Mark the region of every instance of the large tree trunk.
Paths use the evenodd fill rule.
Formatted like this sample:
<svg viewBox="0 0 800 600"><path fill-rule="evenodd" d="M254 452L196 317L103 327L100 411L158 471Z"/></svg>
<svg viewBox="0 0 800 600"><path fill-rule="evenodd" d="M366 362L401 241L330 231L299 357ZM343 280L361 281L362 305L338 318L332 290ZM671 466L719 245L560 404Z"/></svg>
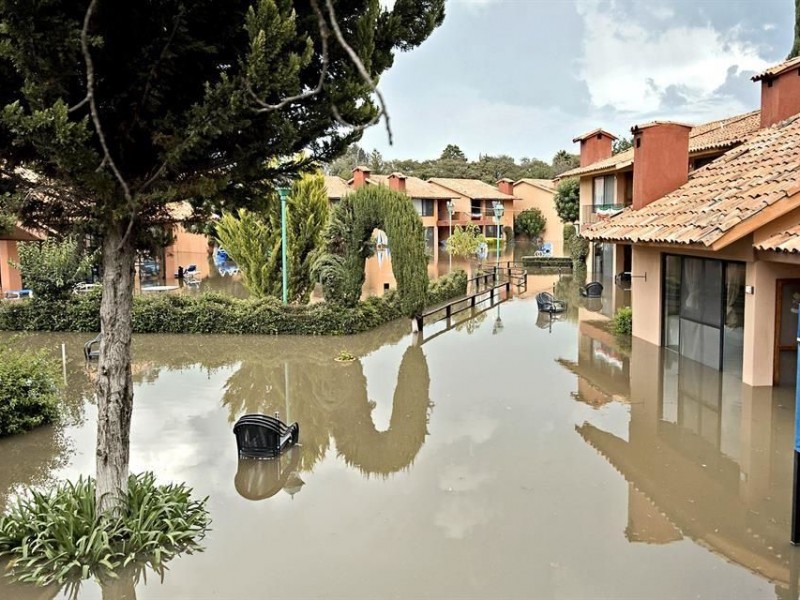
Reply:
<svg viewBox="0 0 800 600"><path fill-rule="evenodd" d="M117 227L107 231L103 246L103 284L100 311L102 338L96 389L98 410L96 461L96 499L98 514L115 514L125 509L129 471L130 430L133 401L131 362L132 312L135 252L133 243L129 238L123 245L121 228Z"/></svg>

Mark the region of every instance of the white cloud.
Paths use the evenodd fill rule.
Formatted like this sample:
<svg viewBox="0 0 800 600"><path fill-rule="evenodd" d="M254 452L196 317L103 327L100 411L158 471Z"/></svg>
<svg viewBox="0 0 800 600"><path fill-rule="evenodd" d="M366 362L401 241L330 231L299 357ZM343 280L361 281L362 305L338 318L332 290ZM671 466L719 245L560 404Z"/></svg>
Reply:
<svg viewBox="0 0 800 600"><path fill-rule="evenodd" d="M593 107L611 107L619 111L642 114L655 113L663 109L668 92L677 89L689 104L720 102L719 91L726 81L730 70L737 74L743 71L759 71L770 64L761 58L757 48L743 39L740 30L719 31L709 24L699 26L665 25L657 29L649 28L628 10L623 10L617 2L597 0L577 0L577 10L585 25L580 72L588 87Z"/></svg>

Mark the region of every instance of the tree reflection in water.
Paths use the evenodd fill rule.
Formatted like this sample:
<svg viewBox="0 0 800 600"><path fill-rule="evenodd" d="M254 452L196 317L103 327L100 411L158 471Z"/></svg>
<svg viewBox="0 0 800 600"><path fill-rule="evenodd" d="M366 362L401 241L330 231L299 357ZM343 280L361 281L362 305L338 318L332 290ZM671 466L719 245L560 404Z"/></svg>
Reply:
<svg viewBox="0 0 800 600"><path fill-rule="evenodd" d="M426 359L421 347L411 346L405 352L400 366L389 427L386 431L377 431L371 417L376 404L368 399L366 378L361 362L337 363L330 354L298 357L265 356L259 360L249 359L227 380L223 402L228 408L230 422L247 413L279 414L285 420L300 423L300 445L279 459L267 460L240 460L235 486L242 496L251 499L268 498L287 486L298 491L302 481L297 474L301 471L309 472L326 453L334 439L338 455L365 475L386 476L410 467L425 441L431 404L429 398L430 379Z"/></svg>

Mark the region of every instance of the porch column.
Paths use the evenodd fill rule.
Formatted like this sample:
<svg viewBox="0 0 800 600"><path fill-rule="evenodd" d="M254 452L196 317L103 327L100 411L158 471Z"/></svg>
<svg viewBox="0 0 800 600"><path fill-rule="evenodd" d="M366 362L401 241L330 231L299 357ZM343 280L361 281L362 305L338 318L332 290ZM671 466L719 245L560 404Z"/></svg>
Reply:
<svg viewBox="0 0 800 600"><path fill-rule="evenodd" d="M661 345L662 300L661 287L661 256L658 250L640 246L634 246L632 250L632 259L631 300L633 327L633 336L644 340L657 346Z"/></svg>
<svg viewBox="0 0 800 600"><path fill-rule="evenodd" d="M763 261L747 262L746 269L745 285L754 292L745 294L744 340L742 381L749 386L771 386L773 382L774 350L775 339L774 335L776 304L776 274L772 265Z"/></svg>

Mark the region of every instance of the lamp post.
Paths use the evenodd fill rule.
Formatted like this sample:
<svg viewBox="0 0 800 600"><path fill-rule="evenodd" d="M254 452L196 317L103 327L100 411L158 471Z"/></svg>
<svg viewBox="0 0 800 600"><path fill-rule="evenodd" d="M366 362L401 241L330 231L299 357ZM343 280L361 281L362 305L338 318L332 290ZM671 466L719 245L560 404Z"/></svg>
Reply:
<svg viewBox="0 0 800 600"><path fill-rule="evenodd" d="M289 187L279 187L277 190L280 197L281 205L281 238L282 268L282 299L284 304L288 304L288 279L287 256L287 201L290 191Z"/></svg>
<svg viewBox="0 0 800 600"><path fill-rule="evenodd" d="M496 263L497 274L496 283L499 278L499 268L500 246L500 223L504 213L504 207L502 201L493 201L493 208L496 224Z"/></svg>
<svg viewBox="0 0 800 600"><path fill-rule="evenodd" d="M449 236L451 237L453 232L452 227L452 219L454 211L455 205L453 199L447 201L447 209L449 217ZM448 250L449 262L449 273L452 269L452 254L450 250Z"/></svg>

